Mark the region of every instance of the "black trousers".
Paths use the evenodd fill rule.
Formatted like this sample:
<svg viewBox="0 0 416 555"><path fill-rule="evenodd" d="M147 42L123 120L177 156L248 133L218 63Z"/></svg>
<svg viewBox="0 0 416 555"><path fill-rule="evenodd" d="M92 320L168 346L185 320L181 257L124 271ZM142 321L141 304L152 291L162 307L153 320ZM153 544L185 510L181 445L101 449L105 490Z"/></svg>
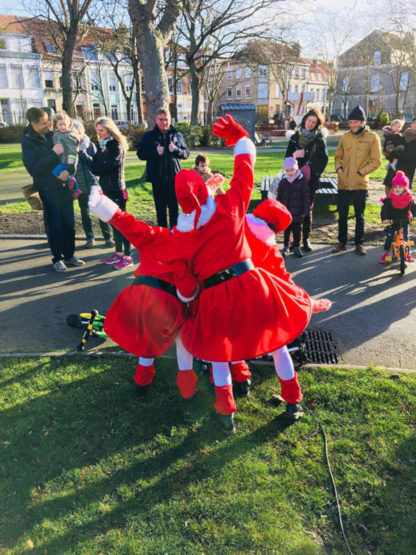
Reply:
<svg viewBox="0 0 416 555"><path fill-rule="evenodd" d="M178 214L178 203L176 197L174 183L166 185L161 185L157 183L152 183L152 187L153 195L156 211L158 227L159 226L168 228L167 217L167 211L169 211L169 226L171 229L177 224Z"/></svg>
<svg viewBox="0 0 416 555"><path fill-rule="evenodd" d="M49 245L53 256L52 263L56 262L63 259L68 260L74 255L75 249L75 221L74 216L72 192L63 187L54 189L41 189L39 193L44 206L44 215L47 225L47 232Z"/></svg>
<svg viewBox="0 0 416 555"><path fill-rule="evenodd" d="M364 243L364 216L367 193L367 190L350 190L338 189L338 211L339 215L338 228L338 242L346 246L348 238L348 215L350 203L352 205L353 203L356 223L355 228L355 236L354 241L356 246Z"/></svg>
<svg viewBox="0 0 416 555"><path fill-rule="evenodd" d="M302 226L302 222L292 222L284 231L284 245L285 247L289 247L290 235L292 231L293 237L293 247L299 247L300 245L301 232Z"/></svg>
<svg viewBox="0 0 416 555"><path fill-rule="evenodd" d="M304 220L303 219L302 232L303 242L307 241L311 232L312 226L312 218L314 205L315 195L315 188L310 188L310 209L308 214L306 214Z"/></svg>

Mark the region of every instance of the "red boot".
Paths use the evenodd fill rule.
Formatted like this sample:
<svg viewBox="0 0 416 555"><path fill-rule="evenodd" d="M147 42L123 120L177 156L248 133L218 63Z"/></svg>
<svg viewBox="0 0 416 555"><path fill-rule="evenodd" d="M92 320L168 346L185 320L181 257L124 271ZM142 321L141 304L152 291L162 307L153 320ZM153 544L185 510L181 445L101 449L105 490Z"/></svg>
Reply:
<svg viewBox="0 0 416 555"><path fill-rule="evenodd" d="M251 379L252 375L248 365L245 361L231 363L231 370L232 378L234 382L244 382L249 379Z"/></svg>
<svg viewBox="0 0 416 555"><path fill-rule="evenodd" d="M303 398L301 390L297 377L296 371L293 378L289 380L283 380L279 379L281 386L281 397L288 403L292 404L296 404L300 402Z"/></svg>
<svg viewBox="0 0 416 555"><path fill-rule="evenodd" d="M225 415L230 415L236 411L236 406L233 395L232 385L226 385L224 386L214 386L215 394L216 401L214 405L216 409L220 414Z"/></svg>
<svg viewBox="0 0 416 555"><path fill-rule="evenodd" d="M153 365L149 366L144 366L138 363L136 367L136 373L134 378L135 383L140 386L146 386L152 383L155 373L155 369Z"/></svg>
<svg viewBox="0 0 416 555"><path fill-rule="evenodd" d="M193 369L188 370L179 370L177 376L177 385L183 398L187 399L193 397L196 391L197 376Z"/></svg>

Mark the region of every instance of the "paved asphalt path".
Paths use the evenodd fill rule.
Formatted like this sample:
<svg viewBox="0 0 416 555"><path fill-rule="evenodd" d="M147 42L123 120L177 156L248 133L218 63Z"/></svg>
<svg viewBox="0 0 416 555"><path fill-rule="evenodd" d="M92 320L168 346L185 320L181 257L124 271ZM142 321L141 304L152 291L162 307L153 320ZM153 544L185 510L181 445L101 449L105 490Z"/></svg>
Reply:
<svg viewBox="0 0 416 555"><path fill-rule="evenodd" d="M310 328L331 332L338 346L344 364L369 365L416 370L416 263L409 265L405 276L400 277L397 265L384 266L378 263L381 247L369 247L367 256L357 256L351 246L348 252L336 255L330 254L330 245L319 245L302 259L289 255L286 260L288 269L297 283L305 288L313 298L328 297L333 301L332 310L312 316ZM86 265L61 274L53 272L50 253L44 237L24 238L2 236L0 240L0 353L73 352L81 339L80 331L67 326L65 321L68 314L96 309L105 314L118 292L132 281L131 271L117 272L101 261L112 252L101 243L93 250L82 250L83 239L77 241L77 254L86 261ZM88 349L108 351L117 348L111 341L92 338L88 344ZM138 252L133 250L134 262L138 263Z"/></svg>

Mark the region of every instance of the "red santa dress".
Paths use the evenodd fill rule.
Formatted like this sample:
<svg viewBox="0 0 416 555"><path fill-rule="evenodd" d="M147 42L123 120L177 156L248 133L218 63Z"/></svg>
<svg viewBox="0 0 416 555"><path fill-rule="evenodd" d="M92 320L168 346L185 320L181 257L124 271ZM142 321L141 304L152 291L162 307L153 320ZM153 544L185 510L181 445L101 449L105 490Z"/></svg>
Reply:
<svg viewBox="0 0 416 555"><path fill-rule="evenodd" d="M261 268L255 268L250 259L251 252L245 236L245 217L253 187L253 175L254 157L249 154L246 139L242 139L236 145L234 171L230 189L223 195L208 198L206 205L214 204L212 214L204 225L198 223L199 229L185 231L186 227L180 218L173 235L178 251L188 264L201 286L197 313L184 323L181 332L183 344L195 357L211 361L232 361L253 358L273 351L292 341L306 328L311 316L311 302L307 295L299 295L298 288L285 279L272 274ZM184 208L181 198L181 184L201 178L191 170L182 170L176 176L176 190L179 203ZM193 290L193 284L184 280L178 288L181 294L187 298Z"/></svg>
<svg viewBox="0 0 416 555"><path fill-rule="evenodd" d="M136 219L130 214L118 210L110 221L140 252L140 264L135 271L135 283L123 289L112 304L105 318L104 329L108 336L125 350L138 356L153 358L160 356L171 346L188 315L188 307L176 297L175 278L180 265L179 275L187 276L187 284L192 283L193 278L187 275L182 263L173 259L172 235L169 229L158 227L153 227Z"/></svg>

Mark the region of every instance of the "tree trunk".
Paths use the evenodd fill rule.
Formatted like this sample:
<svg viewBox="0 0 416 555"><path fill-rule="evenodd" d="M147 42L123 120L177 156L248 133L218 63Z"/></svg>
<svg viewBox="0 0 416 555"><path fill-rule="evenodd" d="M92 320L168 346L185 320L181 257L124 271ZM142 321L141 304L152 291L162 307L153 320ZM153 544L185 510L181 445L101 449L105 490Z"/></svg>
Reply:
<svg viewBox="0 0 416 555"><path fill-rule="evenodd" d="M199 121L198 117L199 115L199 110L200 90L201 80L199 75L195 69L190 65L191 81L192 104L191 113L191 125L198 125Z"/></svg>
<svg viewBox="0 0 416 555"><path fill-rule="evenodd" d="M73 59L77 35L77 25L71 23L71 26L65 41L64 42L64 46L62 60L62 85L63 105L63 109L67 112L70 117L73 117L75 112L73 102L73 73L72 75Z"/></svg>

